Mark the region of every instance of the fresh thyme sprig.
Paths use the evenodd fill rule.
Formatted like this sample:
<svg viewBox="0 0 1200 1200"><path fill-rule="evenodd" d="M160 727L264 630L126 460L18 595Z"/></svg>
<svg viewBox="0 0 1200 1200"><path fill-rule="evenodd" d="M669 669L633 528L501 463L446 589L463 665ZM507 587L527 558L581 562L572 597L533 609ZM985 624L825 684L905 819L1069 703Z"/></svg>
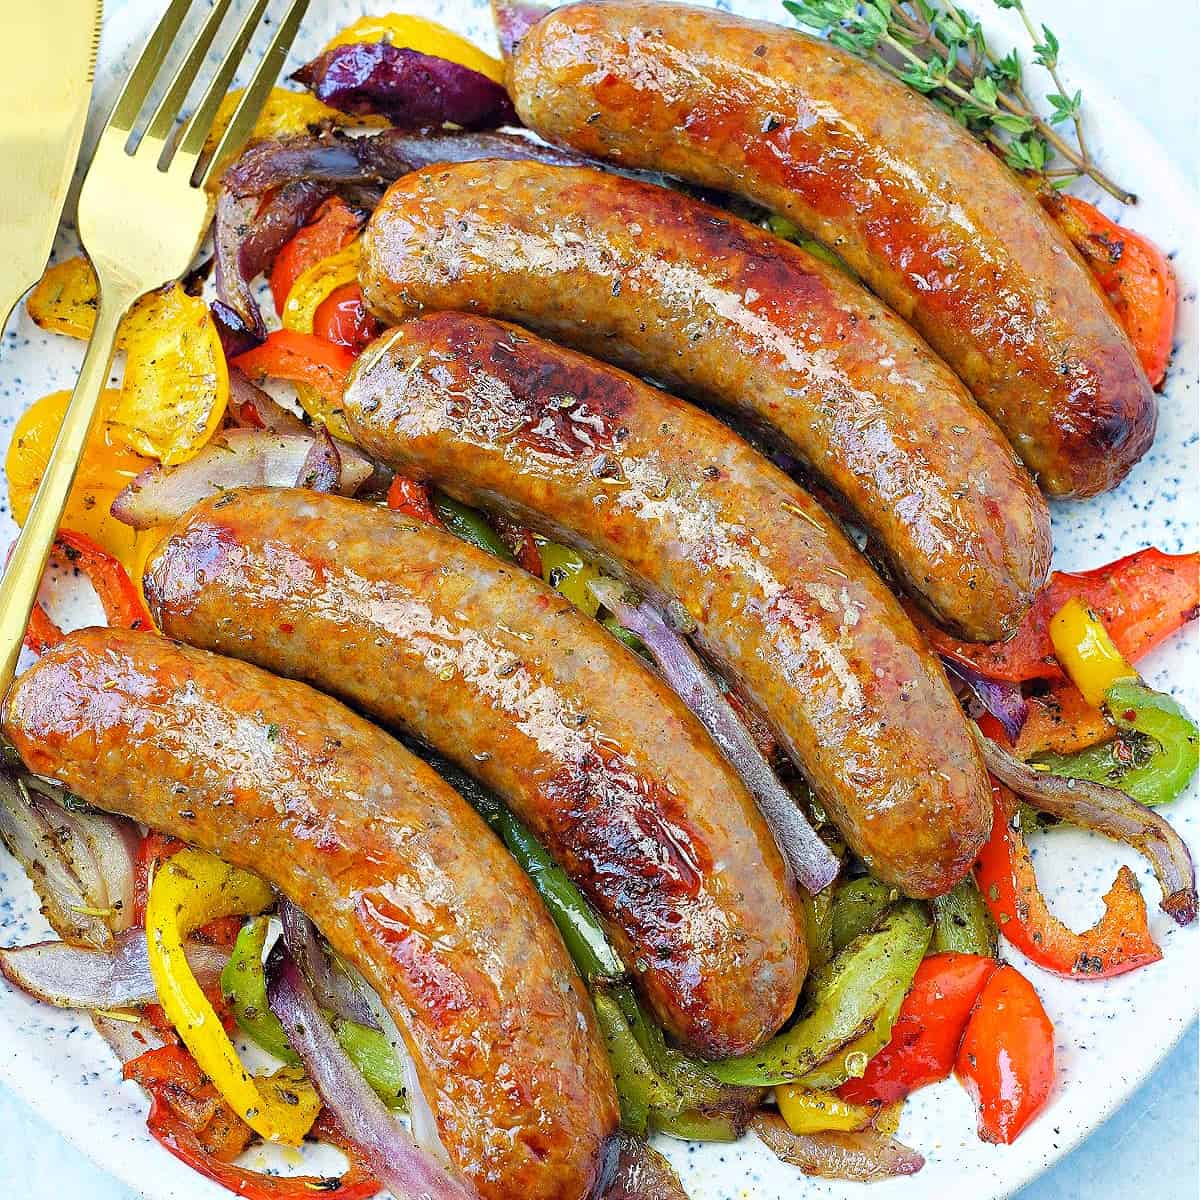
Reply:
<svg viewBox="0 0 1200 1200"><path fill-rule="evenodd" d="M1059 188L1086 174L1122 203L1136 203L1136 196L1115 183L1095 164L1083 133L1081 93L1068 94L1058 71L1060 43L1045 24L1038 33L1021 0L992 0L999 8L1017 11L1033 43L1033 61L1047 71L1055 90L1045 95L1051 113L1043 118L1026 90L1023 65L1015 49L1001 58L988 46L979 22L950 0L783 0L784 6L800 24L826 33L832 43L872 62L931 99L972 132L995 146L1012 168L1043 177ZM1057 128L1069 122L1074 129L1074 144ZM1055 153L1070 165L1052 166Z"/></svg>

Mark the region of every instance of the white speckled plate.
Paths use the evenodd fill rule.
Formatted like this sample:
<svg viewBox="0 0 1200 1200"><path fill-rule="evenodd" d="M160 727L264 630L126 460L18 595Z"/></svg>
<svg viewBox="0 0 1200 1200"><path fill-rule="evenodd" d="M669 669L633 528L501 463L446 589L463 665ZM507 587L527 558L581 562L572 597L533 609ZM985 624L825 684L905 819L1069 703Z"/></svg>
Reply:
<svg viewBox="0 0 1200 1200"><path fill-rule="evenodd" d="M1067 1151L1119 1106L1176 1041L1195 1015L1194 964L1196 933L1177 930L1156 911L1153 922L1166 958L1149 969L1108 982L1071 983L1028 968L1058 1029L1059 1085L1049 1108L1012 1148L989 1147L976 1140L971 1105L953 1080L920 1093L906 1109L900 1136L927 1155L927 1167L918 1177L874 1186L869 1195L880 1200L922 1200L970 1191L979 1200L1007 1196ZM1090 127L1099 157L1119 177L1136 180L1145 199L1131 215L1139 228L1173 253L1182 297L1178 343L1160 414L1156 446L1118 492L1088 503L1055 507L1056 566L1076 569L1104 562L1151 543L1173 553L1200 546L1200 437L1198 433L1197 290L1200 271L1194 240L1200 217L1193 194L1144 128L1125 115L1116 94L1122 83L1077 80L1089 98ZM0 1077L104 1168L154 1200L210 1200L229 1195L175 1161L145 1134L143 1097L136 1085L120 1083L116 1062L85 1019L36 1004L11 988L0 985ZM864 1195L859 1185L803 1181L751 1138L732 1148L664 1143L694 1200L784 1200L802 1194L850 1200ZM1100 899L1121 860L1133 865L1149 898L1158 893L1146 864L1089 835L1056 831L1037 844L1039 874L1059 913L1082 929L1100 914ZM50 390L71 386L80 358L79 344L41 333L21 311L12 319L0 347L0 450L7 446L13 421L24 407ZM130 56L163 6L159 0L109 0L94 109L105 111ZM0 943L27 942L47 933L24 875L0 850ZM1194 712L1200 712L1200 687L1194 631L1155 653L1143 666L1150 683L1169 689ZM340 27L363 12L387 10L389 0L315 0L295 58L302 61ZM486 0L411 0L394 6L439 18L485 45L492 43ZM1200 848L1200 795L1195 791L1175 804L1169 815L1192 846ZM770 19L782 17L777 0L735 0L722 6ZM1001 46L1010 29L984 0L972 5ZM64 227L56 248L61 256L77 248L72 228ZM0 538L7 540L13 527L5 509L0 514ZM1042 0L1039 9L1054 14L1052 0Z"/></svg>

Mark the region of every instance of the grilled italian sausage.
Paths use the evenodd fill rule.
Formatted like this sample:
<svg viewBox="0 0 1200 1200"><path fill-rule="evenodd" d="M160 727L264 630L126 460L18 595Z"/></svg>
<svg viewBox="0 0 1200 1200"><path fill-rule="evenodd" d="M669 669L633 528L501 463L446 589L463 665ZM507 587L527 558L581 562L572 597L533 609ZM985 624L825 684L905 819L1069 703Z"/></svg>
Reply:
<svg viewBox="0 0 1200 1200"><path fill-rule="evenodd" d="M1050 494L1088 496L1116 486L1149 447L1155 430L1156 403L1139 361L1090 271L1019 180L994 154L925 98L849 53L796 31L690 5L621 0L571 5L544 18L524 35L510 68L511 91L522 120L548 139L626 166L658 169L700 184L737 193L791 218L834 249L871 288L914 326L967 384Z"/></svg>
<svg viewBox="0 0 1200 1200"><path fill-rule="evenodd" d="M183 519L149 564L145 589L166 633L304 680L424 740L506 800L534 829L610 925L616 943L665 1026L696 1051L714 1056L742 1053L773 1033L793 1011L806 963L805 936L776 845L743 785L678 698L626 647L539 580L442 531L382 509L297 490L235 492L199 506Z"/></svg>
<svg viewBox="0 0 1200 1200"><path fill-rule="evenodd" d="M16 681L4 707L3 726L31 770L56 778L89 802L147 823L262 875L308 913L335 949L359 968L403 1030L448 1153L486 1200L511 1200L513 1196L583 1200L600 1173L606 1140L617 1124L611 1071L585 994L558 935L531 885L473 810L426 765L368 722L301 684L145 633L92 628L71 635Z"/></svg>
<svg viewBox="0 0 1200 1200"><path fill-rule="evenodd" d="M1012 630L1045 578L1049 558L1049 522L1043 499L991 421L975 406L961 384L895 316L840 272L792 245L728 214L658 187L591 170L486 162L418 171L393 185L365 230L362 280L372 308L396 320L421 308L462 309L508 318L717 406L732 408L779 432L786 444L851 505L898 572L938 619L969 639L995 640Z"/></svg>
<svg viewBox="0 0 1200 1200"><path fill-rule="evenodd" d="M989 791L981 762L946 677L891 594L815 501L719 421L620 372L491 319L439 312L410 320L367 351L345 395L346 416L360 444L396 469L430 479L466 502L500 509L575 545L690 618L702 647L742 688L775 729L854 848L879 876L915 896L936 895L952 887L973 862L990 828Z"/></svg>

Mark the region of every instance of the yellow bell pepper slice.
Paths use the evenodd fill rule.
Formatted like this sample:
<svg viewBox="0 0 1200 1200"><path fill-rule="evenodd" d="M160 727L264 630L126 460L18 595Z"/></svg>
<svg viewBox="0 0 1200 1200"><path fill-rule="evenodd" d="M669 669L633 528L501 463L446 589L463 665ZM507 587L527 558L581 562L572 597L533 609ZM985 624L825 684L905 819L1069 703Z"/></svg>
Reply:
<svg viewBox="0 0 1200 1200"><path fill-rule="evenodd" d="M789 1127L797 1134L807 1134L831 1131L851 1132L865 1128L871 1121L875 1111L866 1106L847 1103L832 1092L810 1090L797 1085L776 1086L775 1093L780 1113Z"/></svg>
<svg viewBox="0 0 1200 1200"><path fill-rule="evenodd" d="M192 849L184 849L159 866L152 881L146 906L146 926L150 970L162 1008L201 1069L243 1120L264 1138L298 1146L317 1114L311 1103L294 1103L297 1084L289 1079L289 1098L284 1098L277 1087L260 1088L242 1064L217 1015L189 967L184 952L184 939L195 929L221 916L260 913L274 902L274 894L261 878L225 863L216 856Z"/></svg>
<svg viewBox="0 0 1200 1200"><path fill-rule="evenodd" d="M599 608L599 602L588 586L589 582L604 578L601 572L574 549L558 543L539 541L539 554L541 559L543 579L588 616L595 618Z"/></svg>
<svg viewBox="0 0 1200 1200"><path fill-rule="evenodd" d="M388 41L394 45L454 62L474 70L501 84L505 82L504 64L447 27L423 17L399 13L363 16L336 35L324 48L324 52L346 44L380 41Z"/></svg>
<svg viewBox="0 0 1200 1200"><path fill-rule="evenodd" d="M83 340L90 338L94 326L99 294L97 277L89 261L84 256L76 256L49 266L29 296L26 307L31 319L41 328ZM118 330L117 350L127 350L129 328L152 303L157 292L140 299Z"/></svg>
<svg viewBox="0 0 1200 1200"><path fill-rule="evenodd" d="M142 298L120 325L116 347L127 355L120 399L113 407L108 420L124 429L124 440L135 450L158 459L166 465L176 465L194 456L220 427L228 400L228 371L219 336L206 303L173 283ZM95 319L98 291L95 273L86 258L78 257L51 266L35 288L26 307L38 326L79 338L90 338Z"/></svg>
<svg viewBox="0 0 1200 1200"><path fill-rule="evenodd" d="M284 329L307 334L313 333L316 311L324 300L338 288L357 281L361 253L360 242L357 238L339 251L320 260L301 274L290 289L280 319ZM332 436L352 443L354 439L340 407L333 407L315 388L298 382L295 387L298 400L306 413L315 420L325 424Z"/></svg>
<svg viewBox="0 0 1200 1200"><path fill-rule="evenodd" d="M62 527L82 533L111 554L133 575L139 537L135 531L112 516L109 509L117 493L152 462L131 449L122 435L107 419L120 400L120 393L110 390L101 398L102 412L86 444L61 523ZM24 525L70 400L70 392L60 390L38 400L18 419L7 453L5 464L10 512L18 525Z"/></svg>
<svg viewBox="0 0 1200 1200"><path fill-rule="evenodd" d="M1137 672L1122 655L1103 624L1093 611L1076 598L1072 598L1052 618L1049 625L1050 638L1060 665L1092 707L1101 707L1110 686L1121 680L1138 678Z"/></svg>
<svg viewBox="0 0 1200 1200"><path fill-rule="evenodd" d="M205 300L188 294L177 282L157 292L124 322L126 359L120 399L110 418L135 450L158 459L168 467L192 458L211 438L224 420L229 394L228 368L216 326Z"/></svg>

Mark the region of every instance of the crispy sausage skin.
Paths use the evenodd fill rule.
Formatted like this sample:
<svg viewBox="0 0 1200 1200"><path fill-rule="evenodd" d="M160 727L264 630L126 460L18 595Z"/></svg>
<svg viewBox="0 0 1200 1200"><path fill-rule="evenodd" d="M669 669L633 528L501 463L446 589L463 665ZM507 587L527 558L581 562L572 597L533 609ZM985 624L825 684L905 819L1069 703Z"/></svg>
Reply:
<svg viewBox="0 0 1200 1200"><path fill-rule="evenodd" d="M662 170L699 184L738 193L792 219L835 250L868 285L926 338L1007 434L1019 454L1052 496L1088 496L1116 486L1149 447L1155 430L1156 402L1136 355L1086 265L1013 173L983 145L924 98L851 54L796 31L691 5L618 0L571 5L547 16L526 33L510 66L511 91L522 120L546 138L626 166Z"/></svg>
<svg viewBox="0 0 1200 1200"><path fill-rule="evenodd" d="M198 506L182 520L149 564L145 588L166 633L313 684L430 744L501 796L530 824L600 912L647 998L668 1029L697 1052L716 1057L748 1051L775 1031L793 1011L807 963L800 913L775 843L740 780L681 701L626 647L543 583L446 533L387 510L298 490L235 492Z"/></svg>
<svg viewBox="0 0 1200 1200"><path fill-rule="evenodd" d="M917 897L944 893L969 869L991 826L986 776L962 714L939 666L892 595L814 500L719 421L614 369L499 322L461 313L436 313L409 320L367 350L345 395L346 416L360 444L398 470L429 478L468 503L501 509L598 557L617 573L689 615L702 648L737 682L778 733L855 849L879 876Z"/></svg>
<svg viewBox="0 0 1200 1200"><path fill-rule="evenodd" d="M486 1200L510 1200L514 1196L583 1200L603 1169L604 1147L618 1120L613 1081L591 1007L556 930L531 885L474 811L434 772L388 736L336 702L298 683L145 633L93 628L72 634L18 679L4 705L3 726L31 770L56 778L89 802L170 833L263 876L308 913L335 949L360 968L404 1032L449 1155Z"/></svg>
<svg viewBox="0 0 1200 1200"><path fill-rule="evenodd" d="M852 506L892 565L937 619L968 639L996 640L1013 630L1046 576L1049 560L1049 520L1044 501L1001 435L956 379L902 322L841 272L757 227L665 189L596 171L520 163L485 162L417 171L391 187L364 236L363 289L376 313L397 320L422 308L467 310L510 319L718 407L732 408L771 430Z"/></svg>

